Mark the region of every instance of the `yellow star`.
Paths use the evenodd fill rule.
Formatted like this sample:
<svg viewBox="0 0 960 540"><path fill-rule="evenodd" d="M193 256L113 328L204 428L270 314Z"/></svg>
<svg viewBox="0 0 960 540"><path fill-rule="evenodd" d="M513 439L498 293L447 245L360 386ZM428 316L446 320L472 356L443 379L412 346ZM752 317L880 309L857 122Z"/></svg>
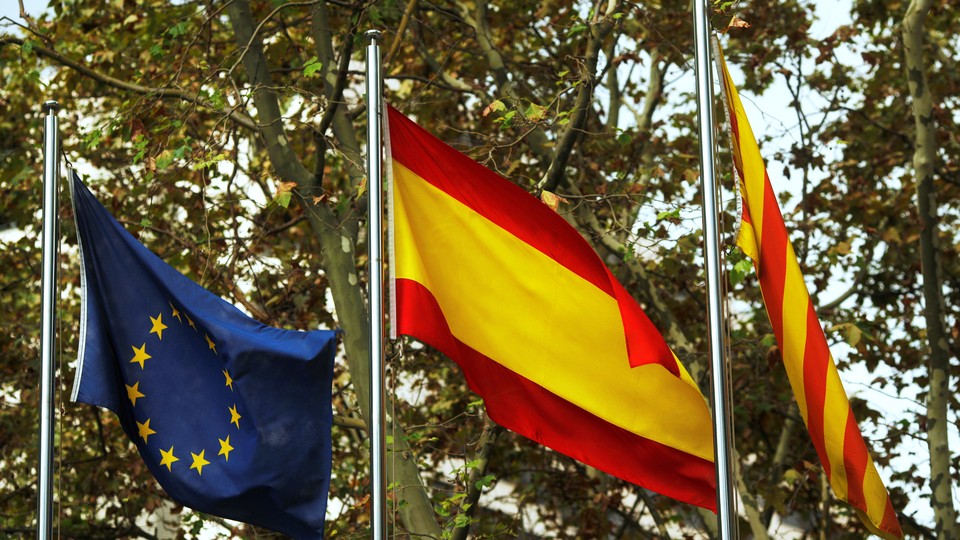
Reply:
<svg viewBox="0 0 960 540"><path fill-rule="evenodd" d="M168 327L162 322L162 312L157 318L149 317L151 321L152 325L151 333L155 333L158 335L158 339L162 339L162 331Z"/></svg>
<svg viewBox="0 0 960 540"><path fill-rule="evenodd" d="M139 432L139 436L143 438L145 445L148 441L147 440L149 436L157 432L150 428L150 421L149 417L144 423L136 422L138 427Z"/></svg>
<svg viewBox="0 0 960 540"><path fill-rule="evenodd" d="M225 377L226 381L226 382L225 386L230 387L231 390L233 390L232 386L233 382L233 380L227 370L221 370Z"/></svg>
<svg viewBox="0 0 960 540"><path fill-rule="evenodd" d="M198 475L202 475L202 467L211 463L204 458L205 450L201 450L200 455L190 452L193 459L193 462L190 469L195 469L198 471Z"/></svg>
<svg viewBox="0 0 960 540"><path fill-rule="evenodd" d="M191 318L190 319L189 315L184 315L187 317L188 325L194 329L195 331L197 330L195 324Z"/></svg>
<svg viewBox="0 0 960 540"><path fill-rule="evenodd" d="M135 354L134 358L130 360L130 363L138 363L143 370L145 360L152 358L145 350L145 343L139 348L131 346Z"/></svg>
<svg viewBox="0 0 960 540"><path fill-rule="evenodd" d="M139 385L139 381L132 386L125 384L127 391L128 397L131 401L134 407L138 398L145 397L145 395L139 391L138 387Z"/></svg>
<svg viewBox="0 0 960 540"><path fill-rule="evenodd" d="M225 440L223 439L218 439L221 449L218 455L222 455L225 457L225 461L228 461L229 457L229 453L234 449L230 444L230 436L228 435Z"/></svg>
<svg viewBox="0 0 960 540"><path fill-rule="evenodd" d="M172 310L172 315L170 316L177 318L180 323L182 324L182 320L180 312L173 306L172 302L168 302Z"/></svg>
<svg viewBox="0 0 960 540"><path fill-rule="evenodd" d="M160 449L162 457L160 464L161 466L165 465L168 467L168 471L172 471L171 466L173 462L179 461L179 458L175 457L173 453L174 446L170 446L172 447L167 451Z"/></svg>
<svg viewBox="0 0 960 540"><path fill-rule="evenodd" d="M231 423L234 423L239 430L239 421L241 417L236 408L236 404L235 406L230 407L229 410L231 414Z"/></svg>
<svg viewBox="0 0 960 540"><path fill-rule="evenodd" d="M213 350L214 353L217 354L216 347L215 343L213 341L209 336L209 335L205 333L205 338L207 342L208 346L209 349Z"/></svg>

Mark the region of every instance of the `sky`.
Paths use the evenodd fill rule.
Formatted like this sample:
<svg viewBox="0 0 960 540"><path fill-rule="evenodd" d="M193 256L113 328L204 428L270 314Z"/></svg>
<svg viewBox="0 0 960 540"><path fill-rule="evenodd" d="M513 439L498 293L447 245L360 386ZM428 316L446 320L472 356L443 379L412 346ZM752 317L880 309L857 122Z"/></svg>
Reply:
<svg viewBox="0 0 960 540"><path fill-rule="evenodd" d="M20 16L20 9L18 0L2 0L0 3L0 18L7 17L19 23L24 23ZM48 3L47 0L22 0L25 10L31 17L35 17L43 12Z"/></svg>

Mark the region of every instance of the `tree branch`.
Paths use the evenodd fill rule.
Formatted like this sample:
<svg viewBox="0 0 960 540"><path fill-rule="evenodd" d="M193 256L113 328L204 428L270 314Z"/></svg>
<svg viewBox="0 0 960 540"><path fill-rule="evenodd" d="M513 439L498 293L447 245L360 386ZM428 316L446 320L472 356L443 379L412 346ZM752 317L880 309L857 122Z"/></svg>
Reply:
<svg viewBox="0 0 960 540"><path fill-rule="evenodd" d="M121 80L94 70L79 62L53 50L38 44L33 44L32 48L33 52L58 64L70 68L91 79L116 89L148 96L176 99L197 105L215 112L223 112L216 106L194 93L181 90L176 88L158 87L149 87ZM226 116L242 126L255 131L257 130L257 125L252 119L235 108L226 112ZM11 36L0 36L0 46L11 44L23 46L25 40Z"/></svg>
<svg viewBox="0 0 960 540"><path fill-rule="evenodd" d="M460 513L472 518L483 489L479 482L486 472L490 454L495 447L496 439L504 429L485 416L483 431L478 443L479 448L473 459L479 462L477 466L470 471L467 482L467 495L460 506L465 509ZM451 540L466 540L470 527L469 523L461 527L456 528L452 533Z"/></svg>
<svg viewBox="0 0 960 540"><path fill-rule="evenodd" d="M619 2L613 0L609 0L606 11L601 17L598 12L596 21L590 25L589 37L587 41L585 57L579 83L580 85L569 122L557 142L554 157L547 171L537 185L539 190L554 191L565 178L565 168L576 142L580 137L591 109L590 106L597 81L597 67L604 40L609 35L615 24L614 13Z"/></svg>

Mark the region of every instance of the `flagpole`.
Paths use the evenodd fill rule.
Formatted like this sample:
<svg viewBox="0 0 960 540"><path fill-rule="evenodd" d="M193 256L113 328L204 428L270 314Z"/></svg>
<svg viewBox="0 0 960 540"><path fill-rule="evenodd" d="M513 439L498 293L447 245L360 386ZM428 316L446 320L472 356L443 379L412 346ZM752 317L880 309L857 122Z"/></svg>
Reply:
<svg viewBox="0 0 960 540"><path fill-rule="evenodd" d="M369 30L364 34L368 38L366 75L367 131L368 198L369 309L371 325L370 332L371 376L370 393L371 397L369 430L371 459L371 505L372 539L379 540L386 539L386 523L385 412L383 322L382 271L382 176L381 172L382 148L381 118L382 90L379 41L382 34L376 30Z"/></svg>
<svg viewBox="0 0 960 540"><path fill-rule="evenodd" d="M717 486L717 502L718 532L720 540L733 540L738 537L736 508L733 493L733 483L730 451L733 447L729 406L730 401L727 380L727 369L724 348L722 297L717 187L714 156L714 138L713 87L709 43L709 25L706 9L706 0L693 0L694 14L697 96L700 142L702 214L707 285L709 350L711 360L715 459Z"/></svg>
<svg viewBox="0 0 960 540"><path fill-rule="evenodd" d="M53 457L55 413L54 400L55 366L54 358L55 344L56 287L58 218L57 184L59 177L59 138L57 113L59 106L56 101L48 101L43 104L45 115L44 143L42 243L42 316L40 401L38 511L37 539L46 540L52 537L53 479L54 462Z"/></svg>

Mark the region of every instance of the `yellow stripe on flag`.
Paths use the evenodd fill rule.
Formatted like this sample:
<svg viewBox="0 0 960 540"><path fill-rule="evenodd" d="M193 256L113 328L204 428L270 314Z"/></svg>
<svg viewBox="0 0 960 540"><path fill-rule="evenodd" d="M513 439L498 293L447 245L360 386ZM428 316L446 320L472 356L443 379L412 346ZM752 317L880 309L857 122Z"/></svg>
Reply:
<svg viewBox="0 0 960 540"><path fill-rule="evenodd" d="M844 463L846 426L850 412L850 405L831 354L825 382L826 388L824 397L823 424L825 445L831 472L830 483L838 498L848 500L849 491L846 467Z"/></svg>
<svg viewBox="0 0 960 540"><path fill-rule="evenodd" d="M783 288L782 308L785 319L789 317L793 323L784 320L783 325L782 349L783 363L794 391L797 403L804 421L808 418L806 395L803 387L804 380L803 361L791 361L791 359L804 359L807 336L807 310L809 303L809 297L803 277L796 260L792 247L788 243L786 261L781 262L786 266L786 272ZM774 300L765 296L764 301L769 302Z"/></svg>
<svg viewBox="0 0 960 540"><path fill-rule="evenodd" d="M394 160L394 215L398 278L419 282L434 294L453 335L469 347L579 407L619 427L649 439L711 461L714 455L710 437L683 437L692 433L709 433L712 427L699 390L656 364L630 368L623 332L623 324L616 299L424 180ZM412 215L406 208L431 208L431 216ZM452 259L460 261L454 268L444 262ZM427 272L427 268L444 268L444 272ZM482 289L465 285L482 282ZM475 249L476 244L485 246L483 252Z"/></svg>

